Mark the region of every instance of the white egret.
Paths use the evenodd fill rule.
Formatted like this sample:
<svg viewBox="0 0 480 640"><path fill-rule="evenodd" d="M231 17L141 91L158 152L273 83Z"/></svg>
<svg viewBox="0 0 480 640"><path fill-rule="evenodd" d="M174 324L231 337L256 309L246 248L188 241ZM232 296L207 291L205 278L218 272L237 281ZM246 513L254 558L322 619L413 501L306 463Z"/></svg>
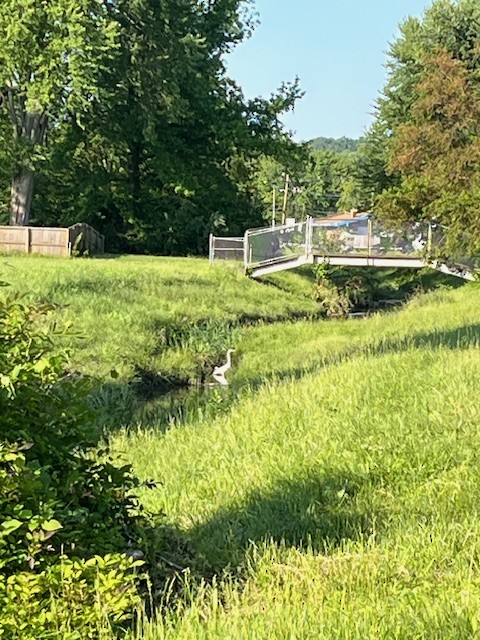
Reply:
<svg viewBox="0 0 480 640"><path fill-rule="evenodd" d="M222 386L227 386L228 382L225 377L225 373L231 368L231 355L234 351L234 349L228 349L226 354L227 358L225 365L215 367L212 374L213 378Z"/></svg>

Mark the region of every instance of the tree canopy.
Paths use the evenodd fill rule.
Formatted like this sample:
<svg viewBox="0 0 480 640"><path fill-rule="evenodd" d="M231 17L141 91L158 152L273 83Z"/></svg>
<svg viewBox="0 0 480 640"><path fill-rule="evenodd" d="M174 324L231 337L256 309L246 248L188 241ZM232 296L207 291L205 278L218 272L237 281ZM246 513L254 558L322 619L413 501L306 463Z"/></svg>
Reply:
<svg viewBox="0 0 480 640"><path fill-rule="evenodd" d="M326 150L336 152L352 152L357 150L360 140L358 139L354 139L343 136L339 138L320 137L322 136L310 140L308 144L314 149L319 150Z"/></svg>
<svg viewBox="0 0 480 640"><path fill-rule="evenodd" d="M479 163L480 139L480 5L473 0L436 0L421 19L409 18L401 25L400 36L391 46L389 60L389 78L379 102L376 121L360 149L357 176L364 190L370 188L376 196L376 212L383 217L402 221L435 220L445 227L450 245L474 251L479 248L480 167Z"/></svg>
<svg viewBox="0 0 480 640"><path fill-rule="evenodd" d="M241 89L225 73L225 55L250 32L252 25L248 2L241 0L164 0L96 0L8 1L0 8L0 32L10 44L0 54L3 95L0 123L0 149L2 193L12 184L11 222L26 224L32 200L31 221L40 224L67 225L83 219L106 234L109 249L163 253L197 253L204 250L209 231L238 233L261 220L261 212L253 201L247 178L249 164L261 154L282 159L295 147L281 125L281 116L301 94L296 81L282 85L270 99L246 100ZM26 123L35 120L37 134L33 135L28 127L12 128L20 112ZM2 211L9 209L5 196ZM8 106L15 101L15 114Z"/></svg>
<svg viewBox="0 0 480 640"><path fill-rule="evenodd" d="M45 145L50 129L54 129L70 112L81 113L92 109L99 94L99 80L102 69L107 67L116 48L117 28L109 13L107 4L93 0L56 0L47 2L34 0L6 0L0 4L0 33L2 44L0 51L0 92L3 115L9 122L9 127L3 126L3 152L7 157L12 179L10 212L12 224L27 224L33 190L33 178L41 147Z"/></svg>

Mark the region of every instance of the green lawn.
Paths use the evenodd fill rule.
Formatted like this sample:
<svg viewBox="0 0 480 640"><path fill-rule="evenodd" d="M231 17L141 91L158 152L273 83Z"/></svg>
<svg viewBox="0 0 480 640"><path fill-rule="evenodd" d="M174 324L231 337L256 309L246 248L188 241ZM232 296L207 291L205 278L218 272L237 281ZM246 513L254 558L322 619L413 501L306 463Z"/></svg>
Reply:
<svg viewBox="0 0 480 640"><path fill-rule="evenodd" d="M107 259L55 259L32 256L24 257L0 257L0 278L35 299L59 305L62 317L73 321L75 329L80 335L75 346L71 365L99 378L105 378L112 369L116 369L122 379L129 379L137 368L144 368L184 379L193 378L198 374L198 367L208 355L221 357L228 347L236 325L261 320L272 321L299 315L307 316L317 312L319 306L312 300L312 282L296 274L283 274L275 279L276 286L260 285L246 278L237 264L211 268L206 260L191 258L155 258L135 256L124 256Z"/></svg>
<svg viewBox="0 0 480 640"><path fill-rule="evenodd" d="M189 546L186 596L172 601L161 619L146 626L139 635L146 638L313 638L475 638L480 608L480 580L478 574L480 475L479 466L480 302L477 285L454 292L442 291L415 300L402 311L365 320L330 323L301 323L248 329L241 343L241 357L231 381L247 386L217 418L181 420L164 433L164 425L141 424L114 437L115 448L125 452L139 474L159 481L158 488L143 495L150 508L164 512L175 537ZM182 559L174 554L169 559L181 565Z"/></svg>
<svg viewBox="0 0 480 640"><path fill-rule="evenodd" d="M77 328L90 336L75 353L75 365L106 380L109 369L118 367L125 381L138 366L158 367L167 372L191 372L200 355L198 341L219 354L232 339L236 349L229 388L206 391L187 403L187 411L167 413L153 402L117 422L110 436L112 448L130 462L139 476L157 481L156 488L142 490L141 499L152 511L164 514L156 571L171 576L181 567L156 619L141 619L131 638L277 640L395 638L455 639L480 637L480 467L478 459L480 448L480 287L474 283L453 291L445 288L415 298L402 309L359 320L336 321L292 320L293 314L314 315L310 280L297 274L284 274L273 287L250 281L232 267L209 268L205 261L138 258L60 261L14 258L3 260L2 278L42 299L70 305L61 313L75 318ZM166 325L170 333L162 346L159 335ZM269 322L245 326L259 317ZM205 328L207 318L216 321Z"/></svg>

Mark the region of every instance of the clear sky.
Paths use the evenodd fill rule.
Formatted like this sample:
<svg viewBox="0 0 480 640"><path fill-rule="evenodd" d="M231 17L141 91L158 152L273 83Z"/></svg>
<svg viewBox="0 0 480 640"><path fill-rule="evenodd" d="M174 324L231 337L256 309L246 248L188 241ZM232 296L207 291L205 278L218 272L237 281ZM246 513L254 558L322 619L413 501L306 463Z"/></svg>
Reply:
<svg viewBox="0 0 480 640"><path fill-rule="evenodd" d="M386 80L385 66L389 45L398 33L398 24L409 15L421 16L425 8L431 5L431 0L256 0L255 6L260 22L251 38L240 45L228 58L228 72L242 87L247 97L262 96L267 97L284 81L292 80L298 75L305 95L293 112L284 119L286 127L294 132L296 140L308 140L318 136L335 137L345 136L356 138L362 135L371 122L375 101Z"/></svg>

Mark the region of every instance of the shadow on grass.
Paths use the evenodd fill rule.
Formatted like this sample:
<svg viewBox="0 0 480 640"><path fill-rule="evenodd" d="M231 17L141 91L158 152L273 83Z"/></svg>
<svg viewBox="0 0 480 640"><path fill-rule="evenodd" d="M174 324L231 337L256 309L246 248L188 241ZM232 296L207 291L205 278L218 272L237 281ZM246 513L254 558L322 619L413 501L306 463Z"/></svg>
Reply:
<svg viewBox="0 0 480 640"><path fill-rule="evenodd" d="M317 362L307 367L288 368L284 370L255 376L228 387L202 385L191 387L186 386L184 381L155 377L154 383L150 384L148 377L133 381L115 381L99 384L92 398L92 405L97 414L97 422L108 434L124 427L141 424L143 428L153 429L159 432L165 432L173 425L187 425L200 419L215 419L218 415L233 411L244 395L245 388L259 390L263 385L276 381L298 379L329 367L347 363L363 356L378 357L391 353L398 353L413 349L468 349L480 345L480 322L445 331L437 331L353 346L339 353L319 358Z"/></svg>
<svg viewBox="0 0 480 640"><path fill-rule="evenodd" d="M247 564L246 557L253 545L260 547L267 544L322 553L338 548L347 541L364 540L381 530L382 514L369 506L369 496L379 480L370 474L356 475L348 471L322 469L303 478L283 481L269 492L254 491L244 502L219 511L206 522L192 528L186 533L170 532L175 544L170 544L170 549L181 548L186 555L185 559L173 553L165 559L167 564L178 565L187 560L191 574L198 578L209 580L225 571L240 577Z"/></svg>
<svg viewBox="0 0 480 640"><path fill-rule="evenodd" d="M166 582L186 570L193 579L211 581L214 576L229 572L241 581L246 574L252 547L272 543L276 546L323 553L339 548L347 541L362 541L373 535L381 536L388 526L389 514L372 500L375 488L385 483L385 477L375 473L355 474L348 470L336 469L320 469L300 478L281 481L269 491L255 489L246 497L215 513L204 522L194 525L187 532L162 525L144 532L147 563L151 573L155 602L162 599ZM164 399L164 405L144 403L137 408L137 418L143 410L144 422L153 421L150 428L163 432L173 423L187 425L198 419L215 418L219 412L232 412L241 400L242 390L227 389L185 391L176 398ZM467 349L480 344L480 323L474 323L446 331L435 331L397 340L386 340L373 345L363 345L359 348L324 361L312 370L349 360L364 353L375 356L415 349ZM270 377L277 379L301 377L310 371L294 370ZM183 583L181 578L176 581L176 589L181 592ZM119 412L123 419L125 426L125 412ZM263 378L258 381L259 386L267 380Z"/></svg>
<svg viewBox="0 0 480 640"><path fill-rule="evenodd" d="M414 349L438 349L443 348L455 350L472 348L480 345L480 323L461 326L450 330L442 330L402 337L397 339L387 339L376 342L359 345L353 345L342 352L325 357L319 357L318 363L302 368L291 368L252 378L247 382L252 388L257 389L266 383L275 380L280 381L290 379L298 379L327 367L342 364L362 356L377 357L393 353L399 353Z"/></svg>
<svg viewBox="0 0 480 640"><path fill-rule="evenodd" d="M215 419L220 414L229 411L237 400L241 390L228 387L213 386L183 387L165 387L162 393L156 386L152 393L144 389L139 390L136 382L123 382L101 383L90 396L90 403L95 412L98 429L106 436L114 433L120 429L140 426L145 430L153 430L158 433L164 433L174 425L187 425L200 419Z"/></svg>

